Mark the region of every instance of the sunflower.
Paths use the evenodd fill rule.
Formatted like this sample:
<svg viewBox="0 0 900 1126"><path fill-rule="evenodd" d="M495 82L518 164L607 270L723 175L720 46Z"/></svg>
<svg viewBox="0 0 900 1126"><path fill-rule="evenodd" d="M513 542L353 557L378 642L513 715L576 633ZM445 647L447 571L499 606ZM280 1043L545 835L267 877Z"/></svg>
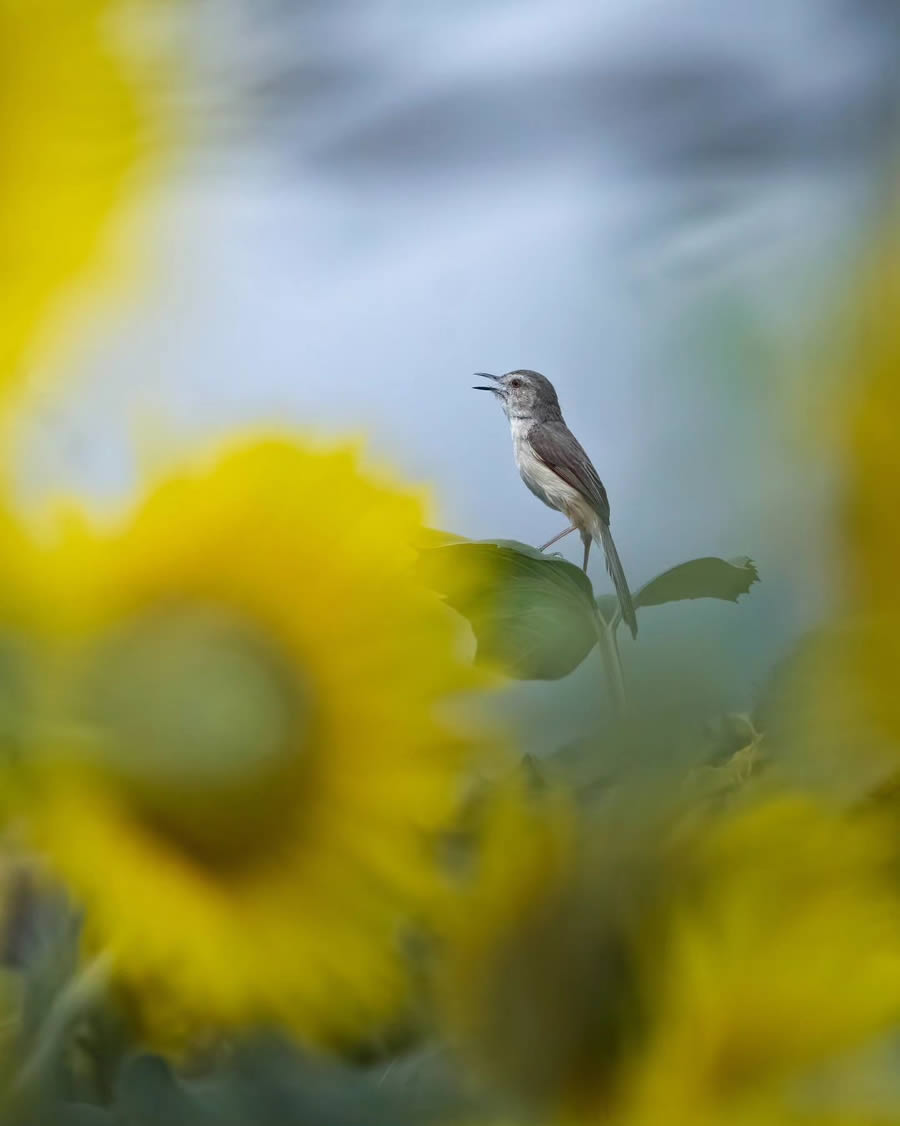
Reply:
<svg viewBox="0 0 900 1126"><path fill-rule="evenodd" d="M900 453L896 439L900 422L900 382L897 375L900 353L900 214L878 231L877 248L860 283L854 308L853 367L846 380L857 392L847 412L847 483L844 510L846 568L853 582L852 601L864 624L864 634L856 652L856 679L862 684L865 702L881 731L892 741L895 763L900 735L900 705L895 685L900 649L900 600L896 578L900 533L896 516L896 498L900 480Z"/></svg>
<svg viewBox="0 0 900 1126"><path fill-rule="evenodd" d="M845 819L802 797L783 796L704 822L654 823L649 834L638 824L641 809L592 827L573 851L549 820L524 843L513 819L498 820L496 838L486 843L486 863L445 961L441 1011L451 1039L482 1080L511 1100L563 1122L621 1124L785 1120L808 1086L841 1064L894 1029L900 1008L900 905L890 881L890 837L883 826Z"/></svg>
<svg viewBox="0 0 900 1126"><path fill-rule="evenodd" d="M44 651L42 708L54 733L34 749L33 837L86 910L86 942L109 952L119 979L148 1028L173 1030L278 1022L317 1042L354 1034L391 1011L404 986L397 927L438 891L431 835L452 815L469 742L439 711L452 695L474 687L478 675L458 658L457 626L437 600L412 579L413 541L422 523L420 499L362 474L354 450L316 451L274 436L230 447L156 483L130 516L99 526L70 506L45 557L39 630Z"/></svg>
<svg viewBox="0 0 900 1126"><path fill-rule="evenodd" d="M900 482L900 276L900 212L896 209L877 224L839 318L833 353L841 388L832 405L842 474L837 509L837 574L840 580L830 620L802 639L773 680L767 728L780 746L801 757L805 777L816 776L844 800L875 792L885 795L900 793L900 698L896 686L900 652L900 586L897 581L897 560L900 553L900 526L895 513Z"/></svg>
<svg viewBox="0 0 900 1126"><path fill-rule="evenodd" d="M724 819L691 845L691 861L667 907L664 930L648 930L642 941L642 959L652 998L652 1013L640 1051L626 1074L622 1099L624 1123L658 1122L787 1121L799 1108L812 1113L829 1084L841 1088L844 1108L867 1099L865 1085L853 1083L852 1063L894 1031L900 1010L900 906L893 883L892 834L885 823L845 817L807 797L783 793Z"/></svg>
<svg viewBox="0 0 900 1126"><path fill-rule="evenodd" d="M123 0L29 0L0 0L0 148L4 169L0 184L0 303L4 311L0 334L0 388L5 388L20 371L59 295L97 265L110 221L122 203L146 146L150 118L146 89L116 43L116 19L126 14Z"/></svg>

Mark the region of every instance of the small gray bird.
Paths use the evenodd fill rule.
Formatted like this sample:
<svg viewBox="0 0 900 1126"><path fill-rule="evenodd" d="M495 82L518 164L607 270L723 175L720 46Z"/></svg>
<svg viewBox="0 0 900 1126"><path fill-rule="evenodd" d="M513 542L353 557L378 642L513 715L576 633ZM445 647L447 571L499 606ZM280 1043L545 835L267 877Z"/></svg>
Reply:
<svg viewBox="0 0 900 1126"><path fill-rule="evenodd" d="M536 371L521 369L498 376L478 371L474 376L493 380L492 385L474 387L492 393L498 398L510 424L516 464L525 485L546 505L563 513L580 533L584 547L583 570L587 570L591 543L596 540L604 549L607 569L615 586L623 617L635 638L637 634L636 616L628 584L610 530L610 507L606 491L590 459L564 421L555 389L548 379ZM573 529L569 528L543 546L548 546Z"/></svg>

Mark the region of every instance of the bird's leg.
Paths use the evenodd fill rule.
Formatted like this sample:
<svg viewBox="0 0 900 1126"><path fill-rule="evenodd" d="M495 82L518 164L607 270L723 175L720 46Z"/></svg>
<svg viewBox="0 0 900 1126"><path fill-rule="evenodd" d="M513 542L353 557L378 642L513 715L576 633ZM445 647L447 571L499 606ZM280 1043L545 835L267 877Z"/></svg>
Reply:
<svg viewBox="0 0 900 1126"><path fill-rule="evenodd" d="M575 530L575 525L571 525L539 547L539 551L544 551L549 547L563 538Z"/></svg>
<svg viewBox="0 0 900 1126"><path fill-rule="evenodd" d="M582 539L584 547L583 572L587 573L589 555L592 543L592 537L590 533L582 532Z"/></svg>

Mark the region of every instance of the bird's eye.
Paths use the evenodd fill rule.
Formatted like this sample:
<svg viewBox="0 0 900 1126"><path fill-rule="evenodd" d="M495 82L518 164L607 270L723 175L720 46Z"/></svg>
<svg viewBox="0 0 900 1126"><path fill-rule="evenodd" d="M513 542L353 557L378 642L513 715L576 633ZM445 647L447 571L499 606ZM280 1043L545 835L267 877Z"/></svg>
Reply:
<svg viewBox="0 0 900 1126"><path fill-rule="evenodd" d="M521 379L515 378L510 381L510 386L513 388L517 388L521 387L522 383Z"/></svg>

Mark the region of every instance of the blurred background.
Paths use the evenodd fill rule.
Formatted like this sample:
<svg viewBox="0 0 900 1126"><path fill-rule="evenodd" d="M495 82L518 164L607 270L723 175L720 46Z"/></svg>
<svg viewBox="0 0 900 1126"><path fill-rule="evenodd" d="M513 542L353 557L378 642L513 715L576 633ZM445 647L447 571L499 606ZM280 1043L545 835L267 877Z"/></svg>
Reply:
<svg viewBox="0 0 900 1126"><path fill-rule="evenodd" d="M535 367L555 381L568 422L591 454L611 497L614 534L633 587L680 560L705 555L752 555L763 579L740 608L720 602L684 603L642 615L640 644L621 643L628 676L663 687L660 706L676 711L690 698L690 717L749 707L771 667L831 599L830 508L834 463L820 437L822 392L830 377L818 334L895 168L900 98L900 7L892 0L758 0L750 6L708 0L506 0L421 4L382 0L198 0L127 30L142 52L173 41L190 61L171 96L179 131L176 163L141 207L151 267L138 295L79 337L68 393L45 402L34 392L23 453L28 483L42 492L73 485L101 497L122 494L132 479L134 421L151 419L170 436L215 433L248 419L367 434L374 455L432 488L435 524L472 538L505 537L539 545L562 527L561 520L527 493L515 472L505 420L494 404L470 391L472 371ZM511 695L525 745L569 739L599 719L604 703L595 655L563 684L521 685ZM591 573L599 592L608 584L596 552ZM559 546L570 560L581 551L574 537Z"/></svg>

